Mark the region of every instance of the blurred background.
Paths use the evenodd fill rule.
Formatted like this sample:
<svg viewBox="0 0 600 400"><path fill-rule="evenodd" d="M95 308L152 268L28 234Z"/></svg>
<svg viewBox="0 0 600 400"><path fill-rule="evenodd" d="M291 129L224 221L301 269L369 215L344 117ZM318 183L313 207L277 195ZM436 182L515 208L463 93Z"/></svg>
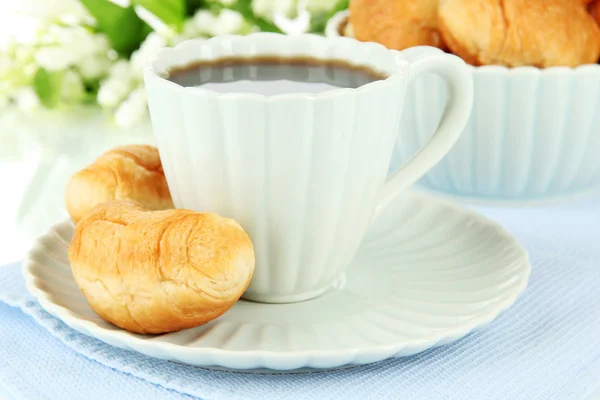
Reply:
<svg viewBox="0 0 600 400"><path fill-rule="evenodd" d="M336 12L347 8L348 0L49 0L0 0L0 175L3 181L0 192L0 265L20 259L35 237L43 233L50 226L66 217L63 200L64 186L70 175L90 162L105 150L118 144L139 143L154 143L149 121L141 71L144 64L161 47L173 45L190 38L205 38L222 34L244 34L256 31L295 33L308 32L323 33L327 22Z"/></svg>
<svg viewBox="0 0 600 400"><path fill-rule="evenodd" d="M600 64L600 0L479 1L461 0L0 0L0 175L3 179L0 194L0 265L21 258L33 239L67 216L64 207L64 187L70 176L108 149L118 144L153 143L141 68L162 47L173 46L187 39L262 31L295 34L308 32L332 37L345 36L364 41L374 41L396 50L425 45L456 55L472 66L475 96L471 117L456 146L419 184L422 188L461 200L490 201L500 205L519 205L575 198L588 193L600 193ZM442 79L429 73L416 81L408 90L391 169L405 162L429 139L445 109L448 90Z"/></svg>

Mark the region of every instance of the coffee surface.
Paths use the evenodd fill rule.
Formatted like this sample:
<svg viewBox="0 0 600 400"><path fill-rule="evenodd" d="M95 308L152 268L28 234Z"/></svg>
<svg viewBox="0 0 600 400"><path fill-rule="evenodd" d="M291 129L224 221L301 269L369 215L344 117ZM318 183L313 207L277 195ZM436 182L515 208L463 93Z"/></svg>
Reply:
<svg viewBox="0 0 600 400"><path fill-rule="evenodd" d="M375 81L385 79L386 75L363 66L356 66L340 60L323 60L306 57L285 58L264 56L252 58L225 58L214 61L196 63L169 71L167 78L171 81L185 87L200 87L224 93L236 93L245 92L272 95L290 93L318 93L329 90L341 88L356 88Z"/></svg>

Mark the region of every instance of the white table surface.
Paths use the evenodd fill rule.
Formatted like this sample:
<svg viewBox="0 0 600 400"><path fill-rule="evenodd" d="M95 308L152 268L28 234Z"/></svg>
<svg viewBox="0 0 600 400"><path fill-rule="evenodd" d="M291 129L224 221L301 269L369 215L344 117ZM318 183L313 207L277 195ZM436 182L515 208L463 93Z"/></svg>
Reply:
<svg viewBox="0 0 600 400"><path fill-rule="evenodd" d="M53 224L67 217L63 199L65 186L70 176L106 150L116 145L134 143L155 143L149 121L132 129L118 129L112 125L110 119L98 109L87 107L59 113L44 113L34 116L26 116L15 110L5 110L0 113L0 173L3 183L0 187L0 266L21 259L35 238L46 231Z"/></svg>

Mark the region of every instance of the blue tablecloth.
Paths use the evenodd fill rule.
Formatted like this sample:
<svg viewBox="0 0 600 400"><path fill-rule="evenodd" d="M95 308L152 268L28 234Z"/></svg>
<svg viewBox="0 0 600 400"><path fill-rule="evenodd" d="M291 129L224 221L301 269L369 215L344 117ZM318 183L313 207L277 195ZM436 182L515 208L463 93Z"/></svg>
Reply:
<svg viewBox="0 0 600 400"><path fill-rule="evenodd" d="M256 375L212 371L149 358L132 352L117 349L73 331L41 309L25 291L19 265L0 267L0 316L2 331L0 338L0 394L15 399L176 399L196 397L209 400L223 399L468 399L584 399L600 392L600 198L569 205L529 209L478 208L487 216L502 223L520 239L530 253L533 266L529 287L515 305L488 326L457 342L413 356L348 370L298 375Z"/></svg>

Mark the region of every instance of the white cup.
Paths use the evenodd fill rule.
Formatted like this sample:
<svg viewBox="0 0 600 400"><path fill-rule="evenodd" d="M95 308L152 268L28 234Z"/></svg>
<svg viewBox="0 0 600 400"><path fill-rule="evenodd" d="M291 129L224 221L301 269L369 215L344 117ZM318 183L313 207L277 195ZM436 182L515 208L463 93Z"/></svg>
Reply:
<svg viewBox="0 0 600 400"><path fill-rule="evenodd" d="M464 62L457 57L427 47L397 52L374 43L364 43L345 38L329 39L313 35L288 36L268 33L258 33L245 36L221 36L206 40L192 40L160 51L144 72L152 123L167 180L176 207L220 214L238 220L253 240L256 254L256 266L253 278L243 298L256 301L277 303L301 301L321 295L336 282L352 259L371 223L388 204L427 172L451 149L465 126L473 101L472 77ZM169 70L199 61L217 60L226 57L255 57L261 55L341 60L385 73L390 77L355 88L341 88L314 94L290 93L268 96L250 93L222 93L198 87L182 87L165 78ZM414 157L389 177L387 173L399 127L407 87L418 75L434 72L446 79L450 89L448 106L436 133Z"/></svg>

